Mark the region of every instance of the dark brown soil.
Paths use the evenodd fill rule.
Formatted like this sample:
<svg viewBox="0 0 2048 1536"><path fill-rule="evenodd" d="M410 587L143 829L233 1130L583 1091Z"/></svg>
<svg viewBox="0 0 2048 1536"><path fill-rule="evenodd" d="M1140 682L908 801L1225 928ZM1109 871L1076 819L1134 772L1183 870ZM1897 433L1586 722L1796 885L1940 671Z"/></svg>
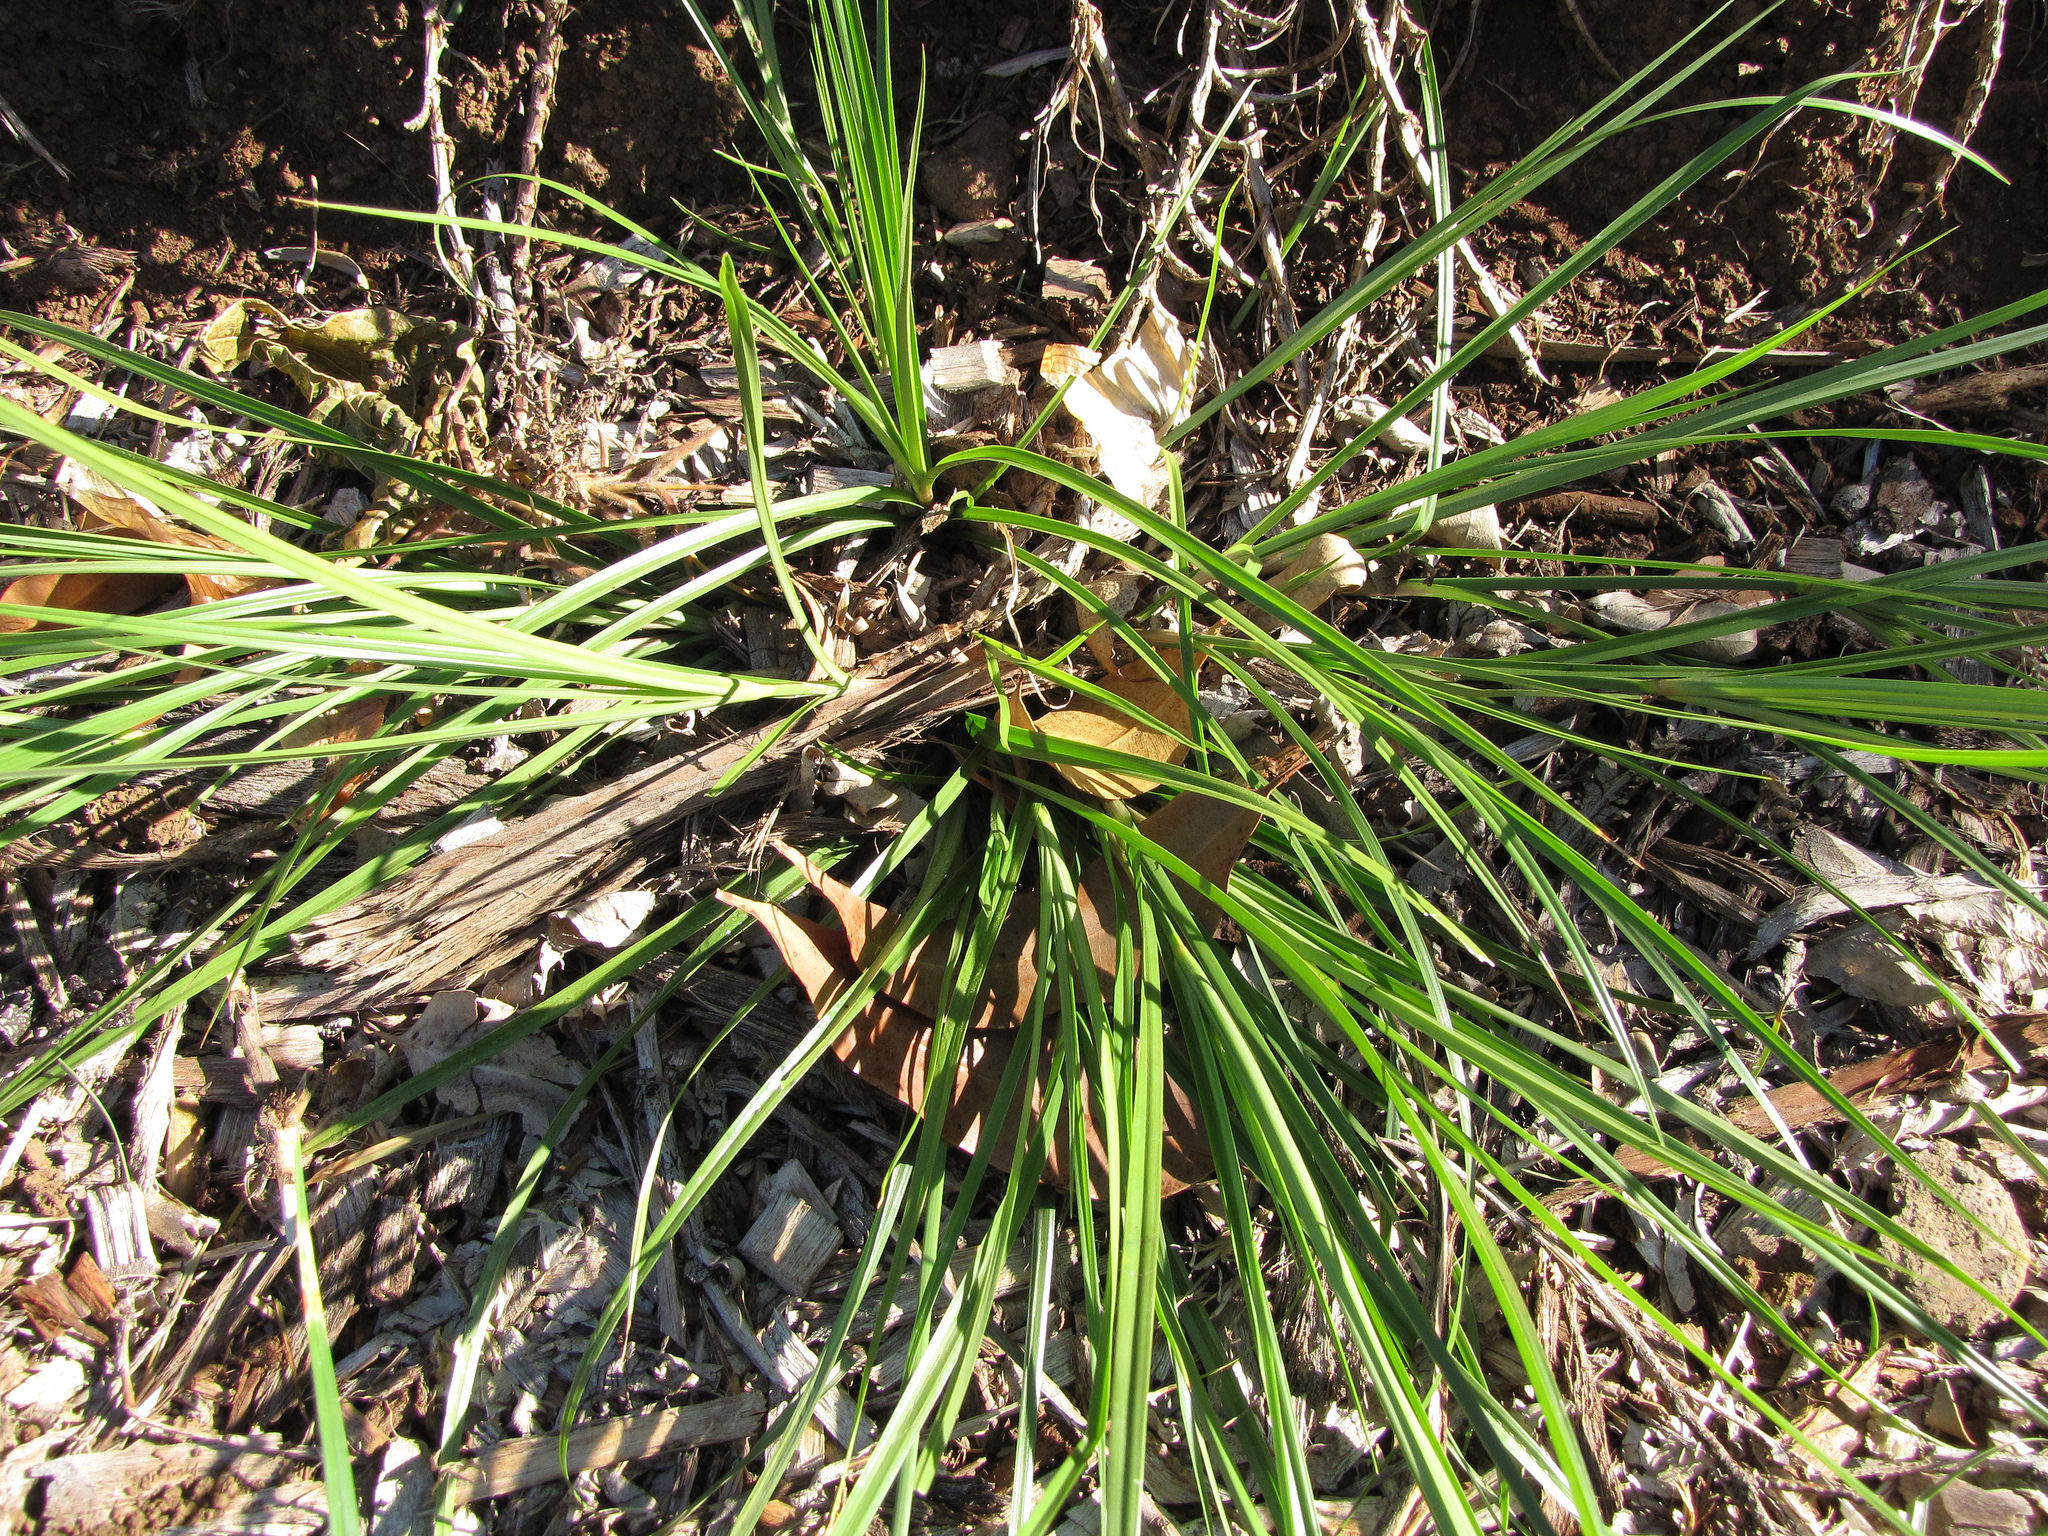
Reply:
<svg viewBox="0 0 2048 1536"><path fill-rule="evenodd" d="M117 292L119 275L70 281L46 262L0 277L0 303L74 320L109 320L117 299L137 321L181 318L233 293L283 294L293 275L262 250L306 243L314 224L304 196L417 209L431 202L426 134L404 126L421 110L421 18L412 0L312 0L284 7L251 0L81 0L17 8L0 65L0 92L70 173L68 182L10 140L0 170L0 231L16 256L72 239L136 257L132 288ZM1921 191L1932 156L1906 147L1874 209L1868 204L1862 124L1817 113L1772 136L1735 179L1719 174L1609 259L1552 311L1566 333L1605 341L1722 339L1723 317L1760 296L1759 316L1817 297L1858 263L1860 229L1888 229ZM718 152L747 147L738 110L685 17L667 0L588 0L570 16L543 170L642 218L673 228L677 201L704 209L745 196L746 180ZM2037 193L2048 176L2048 55L2039 0L2015 7L2002 72L1978 145L2011 178L2008 186L1966 166L1921 236L1955 230L1899 278L1828 325L1828 334L1886 339L2015 299L2048 283L2048 204ZM1461 2L1436 15L1454 163L1471 180L1506 165L1614 84L1562 6ZM1632 132L1545 189L1482 242L1505 275L1525 280L1597 232L1600 222L1736 119L1725 111ZM930 140L939 144L994 111L1028 124L1051 73L991 81L979 69L999 55L1065 40L1063 14L1015 16L975 6L899 6L900 30L928 67ZM1710 63L1673 103L1777 92L1834 71L1891 63L1902 0L1796 0ZM456 22L443 70L460 177L515 165L540 23L532 5L475 0ZM406 306L441 284L421 228L325 213L318 238L359 261L378 301ZM1626 73L1644 66L1712 12L1712 1L1581 0L1578 8L1607 63ZM1968 26L1946 41L1919 107L1926 119L1949 122L1967 84L1974 40ZM1108 6L1110 34L1142 86L1148 55L1173 42L1150 7ZM323 271L315 300L343 304L351 293Z"/></svg>
<svg viewBox="0 0 2048 1536"><path fill-rule="evenodd" d="M1888 178L1873 203L1867 122L1818 110L1799 117L1696 187L1685 206L1656 221L1604 264L1576 301L1584 320L1604 306L1611 323L1635 311L1643 328L1691 340L1761 293L1763 316L1825 296L1924 195L1937 161L1932 150L1903 139ZM1916 237L1949 236L1821 333L1887 339L2011 302L2048 285L2048 205L2038 193L2048 172L2048 49L2040 4L2014 6L1997 83L1974 147L2008 176L2007 185L1966 164L1953 175L1947 209L1928 214ZM1474 175L1506 167L1568 118L1594 105L1616 85L1589 43L1624 77L1650 65L1718 10L1713 0L1578 0L1586 34L1572 24L1563 5L1484 5L1468 61L1446 105L1454 164ZM1830 74L1896 65L1903 0L1795 0L1724 50L1670 99L1673 106L1792 91ZM1652 125L1615 140L1546 188L1496 238L1517 263L1555 261L1741 117L1725 110ZM1978 28L1972 22L1944 39L1915 110L1920 119L1947 129L1959 111L1973 71ZM1443 57L1455 60L1466 46L1472 3L1447 7L1437 29ZM1877 99L1875 82L1844 82L1829 92L1847 99ZM1733 28L1723 20L1702 35L1719 38Z"/></svg>
<svg viewBox="0 0 2048 1536"><path fill-rule="evenodd" d="M422 109L421 7L406 0L313 0L287 5L231 0L162 5L136 0L81 0L11 9L0 92L68 172L68 183L9 139L0 173L0 231L20 253L71 236L140 258L130 296L161 319L219 295L280 292L290 276L262 250L306 243L314 225L301 197L416 209L432 202L426 133L404 126ZM674 199L731 196L746 184L716 153L737 146L739 112L685 18L662 0L589 0L570 16L543 172L587 189L633 215L662 214ZM459 177L516 166L539 24L526 5L471 3L454 26L442 72ZM318 237L359 261L378 299L403 306L413 288L436 282L423 229L326 213ZM42 266L11 277L0 301L76 320L106 302L105 283L74 292ZM339 303L345 288L315 296Z"/></svg>

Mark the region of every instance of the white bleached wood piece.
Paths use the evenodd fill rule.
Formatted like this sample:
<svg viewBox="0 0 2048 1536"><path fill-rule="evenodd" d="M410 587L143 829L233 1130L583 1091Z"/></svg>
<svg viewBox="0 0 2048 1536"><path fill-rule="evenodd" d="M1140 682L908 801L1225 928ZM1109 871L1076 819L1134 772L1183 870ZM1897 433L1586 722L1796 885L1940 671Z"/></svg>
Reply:
<svg viewBox="0 0 2048 1536"><path fill-rule="evenodd" d="M934 349L929 363L931 384L937 389L948 394L973 393L987 388L1015 385L1018 377L1003 359L1001 346L994 340L985 339Z"/></svg>
<svg viewBox="0 0 2048 1536"><path fill-rule="evenodd" d="M762 1189L763 1210L738 1245L738 1251L753 1267L792 1295L805 1295L820 1268L840 1246L843 1237L828 1203L802 1165L792 1160L784 1164Z"/></svg>

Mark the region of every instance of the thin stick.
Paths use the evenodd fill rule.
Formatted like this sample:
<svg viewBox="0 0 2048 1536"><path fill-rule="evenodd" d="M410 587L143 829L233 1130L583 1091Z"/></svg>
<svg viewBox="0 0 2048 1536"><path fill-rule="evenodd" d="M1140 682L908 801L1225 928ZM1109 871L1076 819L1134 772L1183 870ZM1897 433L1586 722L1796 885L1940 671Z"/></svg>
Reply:
<svg viewBox="0 0 2048 1536"><path fill-rule="evenodd" d="M1248 190L1258 214L1258 235L1265 261L1265 286L1272 323L1283 341L1293 336L1300 326L1287 279L1287 263L1272 192L1263 164L1263 133L1254 114L1256 105L1248 101L1245 108L1247 130L1242 140ZM1308 364L1306 356L1296 356L1295 369L1298 384L1306 392L1309 387Z"/></svg>
<svg viewBox="0 0 2048 1536"><path fill-rule="evenodd" d="M573 1473L697 1445L728 1443L757 1432L765 1414L765 1399L749 1391L721 1398L590 1423L574 1430L568 1438L568 1468ZM457 1504L465 1504L560 1480L557 1435L550 1431L498 1443L476 1457L456 1463L450 1470Z"/></svg>
<svg viewBox="0 0 2048 1536"><path fill-rule="evenodd" d="M1600 66L1613 80L1620 81L1624 79L1622 74L1601 49L1576 0L1564 0L1565 7L1576 29Z"/></svg>
<svg viewBox="0 0 2048 1536"><path fill-rule="evenodd" d="M5 882L6 900L20 947L29 964L36 987L53 1013L62 1018L71 1013L71 1003L61 970L46 941L32 902L24 885L20 880Z"/></svg>
<svg viewBox="0 0 2048 1536"><path fill-rule="evenodd" d="M1284 472L1284 482L1289 493L1298 488L1306 476L1308 460L1320 420L1359 334L1361 317L1357 313L1345 318L1332 342L1317 388L1304 409L1297 437ZM1356 284L1371 266L1386 227L1385 176L1387 141L1387 116L1382 115L1375 128L1368 163L1370 213L1362 243L1347 281Z"/></svg>
<svg viewBox="0 0 2048 1536"><path fill-rule="evenodd" d="M424 127L428 133L437 212L451 219L457 214L452 177L454 142L446 127L442 104L440 64L452 26L462 10L463 0L425 0L423 16L424 38L423 99L420 112L402 126L417 131ZM442 254L441 263L450 280L473 298L478 291L473 258L465 233L452 224L437 232L437 255L441 250L438 236L445 235L452 258Z"/></svg>
<svg viewBox="0 0 2048 1536"><path fill-rule="evenodd" d="M72 179L70 173L37 138L3 96L0 96L0 119L22 144L47 164L66 182Z"/></svg>
<svg viewBox="0 0 2048 1536"><path fill-rule="evenodd" d="M1390 11L1386 38L1375 30L1364 0L1354 0L1362 46L1396 126L1400 147L1419 183L1426 189L1432 186L1434 175L1419 117L1405 104L1394 66L1393 41L1402 27L1420 31L1398 3ZM1476 278L1483 305L1500 319L1513 307L1507 294L1464 239L1458 242L1458 253ZM1519 324L1511 328L1510 336L1525 373L1534 383L1549 383Z"/></svg>
<svg viewBox="0 0 2048 1536"><path fill-rule="evenodd" d="M502 343L510 350L517 341L517 304L513 287L499 258L502 242L494 232L480 235L481 250L476 260L479 302L489 313L492 324ZM504 213L496 191L500 183L486 182L481 193L482 212L487 220L501 221Z"/></svg>
<svg viewBox="0 0 2048 1536"><path fill-rule="evenodd" d="M512 223L530 226L536 218L539 187L534 179L554 101L559 60L564 48L561 26L567 12L567 0L545 0L520 155L521 181L515 191ZM512 237L510 255L515 293L522 304L530 301L530 241L523 237Z"/></svg>

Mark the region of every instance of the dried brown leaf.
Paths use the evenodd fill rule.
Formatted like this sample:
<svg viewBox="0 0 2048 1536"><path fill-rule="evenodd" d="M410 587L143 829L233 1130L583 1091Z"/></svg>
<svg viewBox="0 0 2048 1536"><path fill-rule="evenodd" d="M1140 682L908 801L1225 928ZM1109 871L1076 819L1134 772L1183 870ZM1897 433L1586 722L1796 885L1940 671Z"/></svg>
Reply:
<svg viewBox="0 0 2048 1536"><path fill-rule="evenodd" d="M114 573L84 572L36 575L20 578L0 590L0 602L17 606L112 614L132 614L160 603L176 589L176 578L148 573ZM24 614L0 614L0 633L20 633L43 627L45 623Z"/></svg>
<svg viewBox="0 0 2048 1536"><path fill-rule="evenodd" d="M833 1047L850 1071L916 1111L926 1106L932 1025L949 983L954 925L946 922L917 942L901 964L880 980L877 994ZM1035 902L1018 902L996 939L981 993L968 1004L969 1033L945 1115L944 1133L951 1143L973 1153L989 1133L994 1101L1040 973ZM814 1004L823 1010L885 955L898 916L865 898L793 850L776 845L832 908L841 926L834 930L774 906L721 891L719 899L757 918ZM1215 885L1224 887L1260 817L1258 811L1185 792L1140 822L1139 832ZM1084 873L1078 896L1079 917L1104 987L1115 985L1118 959L1113 881L1106 863L1097 859ZM1184 1095L1169 1081L1163 1187L1170 1193L1208 1176L1211 1167L1205 1138ZM1018 1117L1014 1111L990 1150L995 1165L1006 1168ZM1292 752L1266 764L1268 780L1281 781L1299 769L1306 756ZM1213 932L1221 913L1200 892L1185 890L1198 919ZM1107 1163L1092 1116L1085 1129L1095 1171L1100 1176ZM1065 1182L1064 1148L1055 1146L1050 1173ZM1034 1112L1043 1102L1044 1072L1030 1095Z"/></svg>
<svg viewBox="0 0 2048 1536"><path fill-rule="evenodd" d="M1089 696L1079 696L1071 705L1032 716L1013 694L1005 694L1006 723L1013 729L1035 732L1060 740L1177 766L1189 752L1186 742L1141 718L1145 714L1185 736L1192 728L1188 706L1177 686L1147 671L1135 670L1103 679L1101 687L1131 707L1122 710ZM1141 773L1103 770L1073 764L1054 764L1061 775L1077 789L1109 799L1128 799L1157 787L1159 780Z"/></svg>
<svg viewBox="0 0 2048 1536"><path fill-rule="evenodd" d="M382 727L386 714L386 700L381 696L370 696L345 703L320 712L296 728L283 739L282 746L300 748L362 741L373 737Z"/></svg>
<svg viewBox="0 0 2048 1536"><path fill-rule="evenodd" d="M67 461L57 475L57 482L81 509L80 531L127 537L154 544L232 553L235 546L212 535L176 524L145 502L74 461ZM161 602L175 591L179 577L148 572L106 573L80 571L23 577L6 586L0 601L21 606L114 614L135 613ZM272 581L194 572L183 578L194 605L274 585ZM41 627L41 622L23 615L0 616L0 633L17 633Z"/></svg>
<svg viewBox="0 0 2048 1536"><path fill-rule="evenodd" d="M219 552L235 553L236 545L213 535L183 526L166 517L153 506L73 461L67 465L59 478L68 495L86 511L80 527L85 531L111 532L162 545ZM275 581L194 572L184 576L193 603L199 604L275 585Z"/></svg>

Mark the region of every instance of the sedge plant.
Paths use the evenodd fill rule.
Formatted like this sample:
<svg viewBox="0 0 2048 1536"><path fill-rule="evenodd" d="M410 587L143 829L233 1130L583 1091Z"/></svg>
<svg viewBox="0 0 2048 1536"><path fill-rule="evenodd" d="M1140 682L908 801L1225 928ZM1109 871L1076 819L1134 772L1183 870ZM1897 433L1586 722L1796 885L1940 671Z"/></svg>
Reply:
<svg viewBox="0 0 2048 1536"><path fill-rule="evenodd" d="M136 776L310 756L345 758L367 786L307 824L294 856L5 1089L15 1107L58 1071L278 950L300 926L421 856L461 812L529 795L623 727L682 710L801 708L838 684L732 676L705 615L736 581L779 586L801 626L793 563L930 510L938 483L982 485L944 504L954 535L1002 552L1181 696L1185 721L1144 720L1185 750L1168 763L1044 733L1000 711L966 718L943 750L902 755L924 805L885 846L835 849L849 883L899 913L885 952L831 1002L636 1241L626 1281L598 1320L560 1420L565 1436L655 1261L784 1100L920 942L944 947L926 1080L951 1085L1013 913L1028 918L1041 956L988 1124L1006 1128L964 1160L944 1142L942 1101L908 1124L816 1373L725 1487L752 1528L824 1391L840 1382L886 1412L830 1517L834 1531L905 1530L961 1427L1007 1261L1021 1251L1030 1280L1017 1421L1023 1446L1055 1394L1046 1371L1055 1277L1094 1365L1071 1449L1037 1477L1020 1451L1009 1528L1039 1536L1087 1491L1115 1536L1136 1536L1164 1434L1209 1518L1310 1536L1321 1528L1283 1320L1261 1278L1277 1245L1306 1275L1350 1395L1441 1530L1607 1528L1613 1505L1519 1280L1518 1249L1569 1262L1895 1530L1903 1520L1545 1201L1558 1177L1588 1180L1815 1373L1838 1371L1628 1158L1635 1151L1791 1236L1884 1314L1929 1337L2027 1413L2045 1414L1995 1357L1928 1315L1877 1252L1883 1238L1954 1274L1924 1240L1814 1166L1795 1136L1751 1134L1662 1085L1636 1040L1642 1016L1696 1032L1748 1089L1802 1081L1912 1174L1912 1160L1741 989L1629 892L1626 854L1521 747L1583 754L1797 863L1682 759L1685 732L1732 731L1791 743L1849 776L2008 897L2048 917L2034 890L1882 781L1862 755L2027 779L2048 769L2038 545L1991 552L1867 581L1602 560L1562 576L1423 574L1401 597L1475 604L1550 625L1557 643L1505 659L1411 654L1369 643L1274 579L1309 541L1330 533L1391 559L1428 523L1678 450L1754 440L1793 416L2048 340L2041 298L1785 383L1760 368L1792 331L1634 395L1460 457L1443 444L1446 390L1486 347L1673 200L1800 111L1866 112L1822 82L1783 98L1712 104L1737 124L1647 192L1510 313L1460 345L1444 319L1427 370L1387 415L1431 404L1435 445L1419 475L1375 488L1355 475L1367 428L1256 524L1225 540L1193 525L1177 474L1155 508L1026 443L938 453L922 418L911 189L920 110L897 100L885 8L871 28L855 0L816 0L807 62L830 168L812 160L768 7L743 6L740 61L705 27L771 151L761 187L838 344L832 357L749 298L730 262L715 276L671 249L637 260L722 299L754 436L762 420L756 335L845 402L899 470L896 489L771 501L754 457L753 507L602 523L479 475L367 450L294 413L68 329L9 315L9 328L157 389L156 405L107 394L125 412L243 414L280 448L319 450L432 487L491 530L390 547L374 569L318 551L303 513L72 434L0 399L0 429L58 452L226 547L172 550L169 570L247 578L239 596L143 615L38 610L3 661L16 695L0 719L10 841L38 836ZM1460 203L1439 173L1434 217L1252 369L1192 404L1177 442L1364 311L1415 284L1446 284L1455 243L1619 135L1654 121L1714 49L1691 39ZM1698 658L1696 645L1758 622L1743 613L1619 637L1543 616L1538 595L1721 585L1771 592L1770 622L1846 613L1871 639L1850 654L1766 669ZM440 757L484 736L559 732L531 761L369 867L321 886L310 879L354 827ZM742 931L739 915L706 900L462 1055L306 1137L317 1155L669 949L700 966ZM520 1173L454 1354L440 1449L459 1456L511 1246L567 1121L561 1118ZM1184 794L1258 813L1250 858L1222 885L1144 831L1143 811ZM1191 1265L1188 1210L1161 1197L1167 1096L1194 1104L1213 1159L1214 1261ZM21 574L122 574L137 558L121 538L25 527L0 533ZM905 1370L885 1387L853 1354L860 1302L913 1286ZM1198 680L1231 683L1306 768L1291 788L1203 705ZM1132 539L1005 506L985 488L1024 474L1123 516ZM599 551L597 574L562 584L480 558L510 537ZM1123 614L1035 541L1067 539L1141 579L1151 596ZM1114 703L1066 663L985 637L991 666ZM1406 876L1423 837L1451 850L1476 898L1455 908ZM2037 446L1934 429L1855 429L1858 437L2039 459ZM388 705L366 740L293 739L331 709L370 696ZM1090 795L1061 769L1137 775L1158 786L1133 802ZM1594 932L1637 957L1658 995L1617 992ZM1512 1401L1485 1363L1488 1325L1508 1339L1529 1395ZM1360 765L1413 808L1413 826L1388 826L1359 795ZM1116 921L1091 930L1077 893L1101 869ZM1961 657L1990 663L1987 685L1942 670ZM772 900L797 889L786 870L757 888Z"/></svg>

